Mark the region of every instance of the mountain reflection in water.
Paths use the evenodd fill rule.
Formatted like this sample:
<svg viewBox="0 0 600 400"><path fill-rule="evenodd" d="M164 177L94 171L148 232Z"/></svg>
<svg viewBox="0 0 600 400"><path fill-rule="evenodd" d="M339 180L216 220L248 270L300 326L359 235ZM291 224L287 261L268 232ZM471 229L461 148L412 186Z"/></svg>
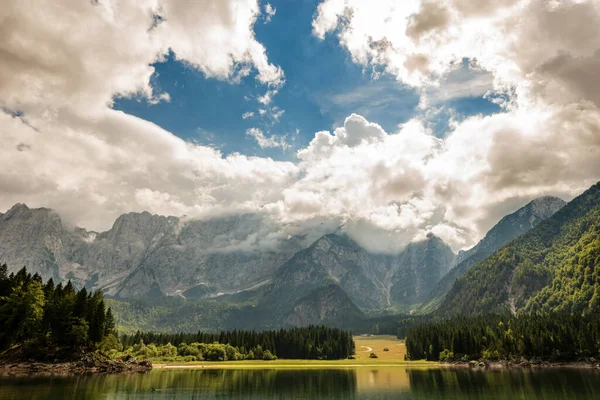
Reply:
<svg viewBox="0 0 600 400"><path fill-rule="evenodd" d="M451 399L460 400L465 399L508 400L517 399L538 400L575 399L582 400L600 398L600 373L596 371L570 369L495 371L486 372L443 368L417 369L398 367L359 367L342 369L233 369L157 370L147 374L93 375L65 378L32 377L28 378L0 377L0 399L7 400L38 399L62 400L71 399L134 399L138 400L153 399L304 399L317 400L323 399L408 400Z"/></svg>

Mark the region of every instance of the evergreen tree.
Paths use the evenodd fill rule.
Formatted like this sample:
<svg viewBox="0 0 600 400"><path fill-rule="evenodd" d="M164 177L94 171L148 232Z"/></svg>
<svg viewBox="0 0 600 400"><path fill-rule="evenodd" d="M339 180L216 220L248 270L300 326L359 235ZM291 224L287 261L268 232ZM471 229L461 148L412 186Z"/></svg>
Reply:
<svg viewBox="0 0 600 400"><path fill-rule="evenodd" d="M24 350L28 350L28 356L42 358L46 356L50 358L54 357L56 351L67 355L77 349L90 350L95 348L110 334L114 337L114 319L110 310L106 310L102 292L90 293L84 288L77 291L70 281L64 287L59 283L56 287L51 279L44 285L40 276L29 274L25 268L7 277L7 266L0 266L0 328L0 351L15 345L22 345Z"/></svg>

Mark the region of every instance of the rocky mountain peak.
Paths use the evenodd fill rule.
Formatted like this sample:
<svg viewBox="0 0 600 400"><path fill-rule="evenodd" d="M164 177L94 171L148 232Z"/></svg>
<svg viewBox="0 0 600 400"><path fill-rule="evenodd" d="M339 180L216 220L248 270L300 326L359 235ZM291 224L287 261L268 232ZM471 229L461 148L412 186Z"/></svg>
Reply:
<svg viewBox="0 0 600 400"><path fill-rule="evenodd" d="M567 204L565 201L559 198L551 196L543 196L535 199L518 211L519 216L529 217L529 223L535 224L543 220L548 218L561 208Z"/></svg>
<svg viewBox="0 0 600 400"><path fill-rule="evenodd" d="M17 203L11 207L7 212L8 213L13 213L21 211L29 210L29 208L26 204L22 203Z"/></svg>
<svg viewBox="0 0 600 400"><path fill-rule="evenodd" d="M59 268L65 263L62 256L63 242L62 244L63 226L59 215L48 208L30 208L24 204L18 203L0 217L0 263L6 263L12 272L26 265L31 272L37 272L45 279L52 277L56 279L60 278Z"/></svg>

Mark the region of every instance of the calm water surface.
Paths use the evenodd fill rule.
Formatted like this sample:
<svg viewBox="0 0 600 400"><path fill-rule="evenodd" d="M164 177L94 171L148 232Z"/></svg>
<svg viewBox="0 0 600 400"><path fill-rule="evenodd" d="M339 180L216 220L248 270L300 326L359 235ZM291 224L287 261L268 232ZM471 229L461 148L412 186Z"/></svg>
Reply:
<svg viewBox="0 0 600 400"><path fill-rule="evenodd" d="M361 367L356 369L298 370L273 369L267 370L157 370L147 374L127 375L106 375L82 376L71 378L0 378L0 400L40 399L60 400L75 399L231 399L357 399L376 400L399 399L449 399L453 400L474 399L498 400L519 399L535 400L540 399L600 399L600 373L586 370L508 371L479 372L464 370L438 369L414 369L398 367Z"/></svg>

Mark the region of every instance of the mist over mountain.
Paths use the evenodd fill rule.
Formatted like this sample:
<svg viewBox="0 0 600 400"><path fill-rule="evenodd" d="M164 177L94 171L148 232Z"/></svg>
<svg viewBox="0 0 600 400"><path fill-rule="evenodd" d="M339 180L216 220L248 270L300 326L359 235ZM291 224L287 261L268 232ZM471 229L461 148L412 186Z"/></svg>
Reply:
<svg viewBox="0 0 600 400"><path fill-rule="evenodd" d="M565 203L558 198L544 197L535 200L502 220L472 249L457 254L441 239L432 233L393 254L370 252L341 231L314 237L318 230L281 239L264 237L269 221L259 214L240 214L200 220L152 215L147 212L122 214L107 232L95 232L64 225L58 213L46 208L33 209L19 203L0 216L0 263L7 263L12 273L24 266L44 279L52 278L57 282L72 281L76 286L105 291L106 295L120 301L140 300L149 304L162 304L167 297L197 303L231 316L231 320L254 327L267 327L356 320L383 313L410 312L424 305L435 308L454 282L476 262L491 254L509 240L525 232L561 208ZM207 317L208 329L228 323ZM271 247L263 244L270 240L274 243Z"/></svg>

